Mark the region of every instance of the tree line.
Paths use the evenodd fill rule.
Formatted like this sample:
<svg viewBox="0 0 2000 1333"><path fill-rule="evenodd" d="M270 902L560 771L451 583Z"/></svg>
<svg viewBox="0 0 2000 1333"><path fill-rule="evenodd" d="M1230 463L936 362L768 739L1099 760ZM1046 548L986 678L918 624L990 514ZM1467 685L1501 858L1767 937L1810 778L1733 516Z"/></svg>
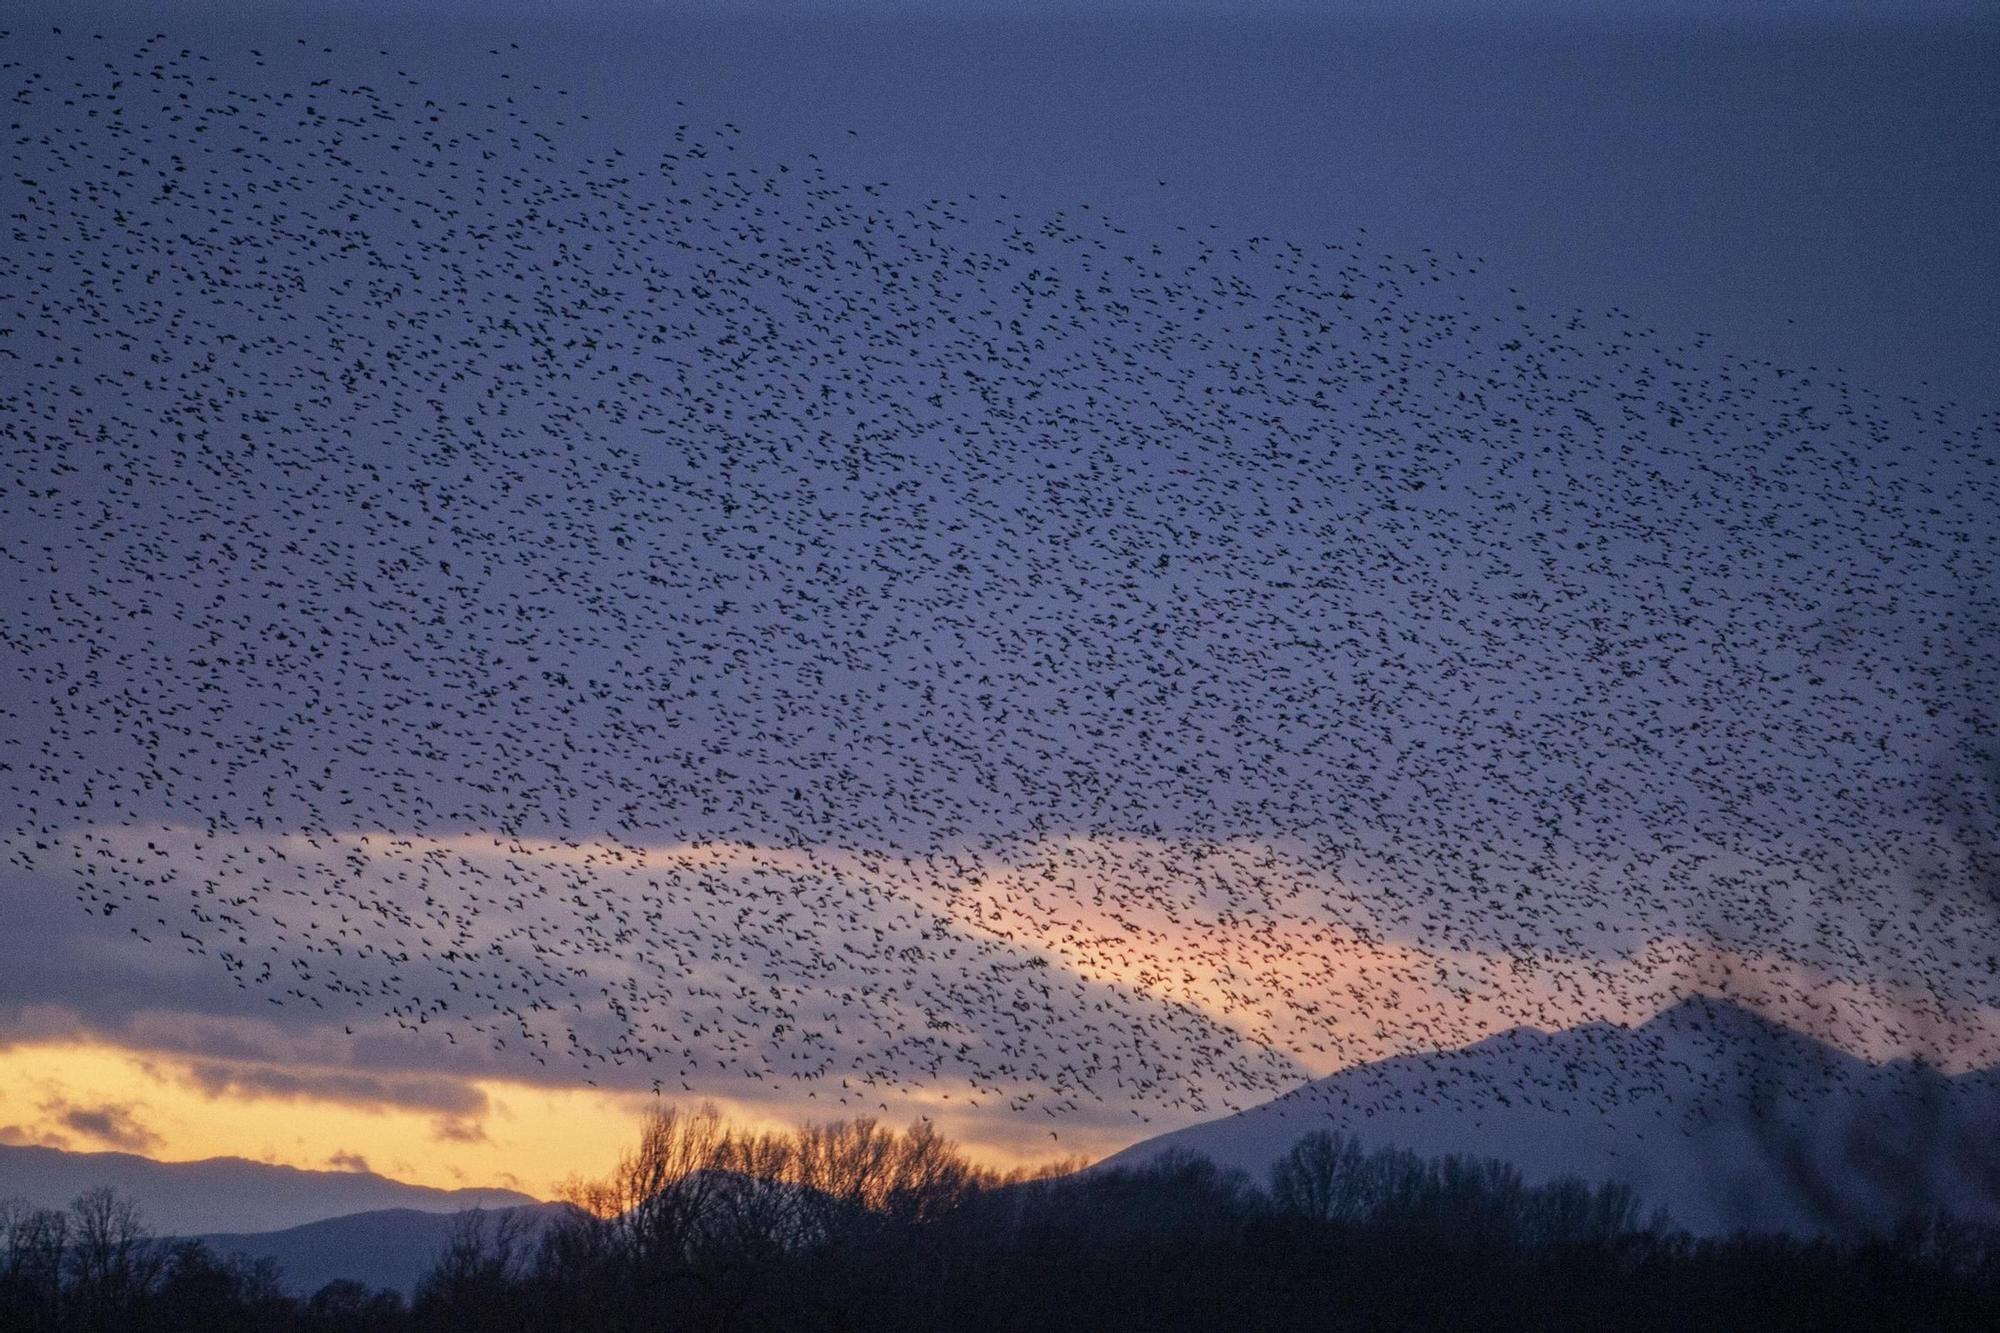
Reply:
<svg viewBox="0 0 2000 1333"><path fill-rule="evenodd" d="M713 1109L660 1108L609 1177L569 1185L564 1210L531 1224L520 1213L466 1214L411 1298L337 1281L304 1298L288 1292L276 1267L148 1236L134 1208L105 1190L82 1196L70 1210L0 1207L0 1330L34 1333L264 1333L558 1333L1101 1329L1988 1329L2000 1327L2000 1231L1939 1218L1855 1241L1769 1237L1693 1238L1648 1215L1630 1188L1568 1179L1534 1186L1501 1161L1364 1150L1354 1138L1326 1131L1305 1135L1261 1183L1193 1155L1171 1154L1134 1170L1083 1170L1080 1163L1008 1175L976 1165L925 1122L898 1132L867 1118L773 1134L731 1127Z"/></svg>

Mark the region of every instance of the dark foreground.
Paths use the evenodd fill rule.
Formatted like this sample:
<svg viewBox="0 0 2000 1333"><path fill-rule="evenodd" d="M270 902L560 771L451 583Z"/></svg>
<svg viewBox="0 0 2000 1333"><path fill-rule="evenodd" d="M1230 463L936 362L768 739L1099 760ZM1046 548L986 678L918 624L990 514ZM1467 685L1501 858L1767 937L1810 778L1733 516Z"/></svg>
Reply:
<svg viewBox="0 0 2000 1333"><path fill-rule="evenodd" d="M533 1236L470 1214L412 1300L338 1281L303 1299L286 1294L276 1270L145 1236L130 1209L108 1194L88 1195L66 1214L15 1208L0 1218L0 1331L38 1333L74 1330L479 1330L617 1333L622 1330L855 1330L1992 1329L2000 1326L2000 1232L1962 1224L1913 1219L1871 1236L1811 1242L1770 1237L1697 1240L1643 1220L1630 1192L1569 1182L1530 1188L1501 1164L1361 1152L1325 1134L1304 1141L1262 1187L1199 1159L1172 1159L1140 1172L1001 1177L974 1167L922 1126L900 1135L864 1121L775 1137L734 1133L711 1114L665 1113L611 1180L574 1189L576 1209Z"/></svg>

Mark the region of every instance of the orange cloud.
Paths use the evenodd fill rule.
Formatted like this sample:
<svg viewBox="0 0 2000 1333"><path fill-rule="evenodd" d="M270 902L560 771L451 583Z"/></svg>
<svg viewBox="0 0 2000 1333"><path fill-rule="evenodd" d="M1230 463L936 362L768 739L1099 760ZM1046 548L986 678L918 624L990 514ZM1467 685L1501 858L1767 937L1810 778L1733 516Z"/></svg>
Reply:
<svg viewBox="0 0 2000 1333"><path fill-rule="evenodd" d="M697 952L669 962L605 938L571 960L590 985L709 1061L666 1084L676 1095L717 1100L741 1120L772 1125L871 1113L899 1123L923 1115L996 1165L1100 1152L1282 1090L1282 1080L1398 1053L1467 1044L1512 1026L1641 1021L1694 990L1726 994L1835 1045L1877 1059L1920 1050L1951 1070L2000 1062L2000 1018L1992 1007L1896 985L1783 952L1725 946L1667 918L1654 939L1634 917L1597 923L1595 934L1485 948L1445 942L1489 937L1410 921L1383 866L1242 839L1195 848L1140 838L1051 838L985 851L914 856L717 843L636 847L604 842L347 834L275 839L276 859L179 830L93 832L94 842L152 866L187 859L236 878L265 910L237 921L246 948L272 954L281 939L364 952L376 923L348 921L356 902L298 890L334 873L392 913L399 884L422 880L435 955L396 961L408 977L476 950L493 970L516 966L531 926L562 940L574 919L591 927L641 903L660 929L698 943L718 933L738 946L727 966ZM542 1194L568 1175L607 1169L650 1102L647 1062L524 1065L519 1052L593 1015L539 1013L526 1038L455 1015L388 1021L346 999L339 1019L314 1006L195 1016L166 1009L121 1013L115 1028L53 1005L17 1007L0 1060L0 1135L103 1146L122 1134L166 1158L238 1153L315 1168L343 1154L405 1179L446 1186L518 1178ZM1212 1068L1183 1070L1192 1083L1246 1070L1265 1081L1163 1098L1118 1075L1053 1095L1027 1057L1008 1078L868 1077L858 1071L909 1033L942 1022L966 1049L1069 1040L1053 1023L1153 1024L1166 1017L1221 1051ZM843 929L910 950L914 977L941 954L1035 979L1050 1007L1012 1035L980 1027L987 1016L843 971ZM797 1081L758 1062L798 1051L768 1032L694 1031L723 980L782 994L771 1026L818 1023L847 1043L820 1078ZM1548 873L1592 885L1632 867L1562 866ZM713 875L732 875L729 921L714 916ZM498 1054L481 1039L499 1033L515 1043ZM124 1107L127 1121L90 1114Z"/></svg>
<svg viewBox="0 0 2000 1333"><path fill-rule="evenodd" d="M212 1097L183 1059L92 1042L16 1044L0 1054L0 1141L72 1148L119 1147L173 1162L231 1155L311 1169L373 1170L401 1180L444 1188L501 1184L551 1198L567 1178L602 1176L631 1144L653 1099L650 1093L481 1079L470 1082L486 1110L478 1120L440 1120L418 1108L385 1103L368 1107L347 1096L324 1100L300 1091L328 1071L300 1070L296 1086L267 1096L254 1081L233 1086L227 1096ZM1043 1127L982 1117L963 1103L935 1094L885 1096L866 1109L895 1124L928 1117L982 1158L1002 1167L1043 1160L1069 1152L1105 1153L1130 1140L1065 1123L1059 1152ZM857 1108L820 1107L803 1093L781 1105L702 1091L736 1122L759 1128L774 1128L859 1113Z"/></svg>

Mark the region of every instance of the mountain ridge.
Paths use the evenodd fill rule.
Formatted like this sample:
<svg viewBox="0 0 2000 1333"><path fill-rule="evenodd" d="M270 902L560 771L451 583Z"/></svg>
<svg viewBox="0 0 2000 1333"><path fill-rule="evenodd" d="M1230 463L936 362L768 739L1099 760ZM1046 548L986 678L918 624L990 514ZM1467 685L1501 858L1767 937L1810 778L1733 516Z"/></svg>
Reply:
<svg viewBox="0 0 2000 1333"><path fill-rule="evenodd" d="M201 1242L217 1253L276 1262L282 1272L281 1285L298 1295L308 1296L335 1279L355 1280L370 1288L388 1288L409 1297L470 1210L447 1213L395 1207L334 1217L275 1231L243 1234L211 1233L184 1238ZM569 1204L535 1203L481 1211L489 1238L498 1224L514 1218L531 1244L550 1222L568 1212Z"/></svg>
<svg viewBox="0 0 2000 1333"><path fill-rule="evenodd" d="M1258 1178L1302 1135L1321 1128L1352 1134L1368 1149L1400 1147L1428 1156L1467 1155L1507 1160L1534 1184L1565 1174L1628 1183L1690 1232L1719 1235L1741 1228L1808 1234L1873 1223L1910 1197L1927 1197L1956 1212L2000 1221L2000 1198L1987 1198L1966 1181L1962 1155L1992 1141L2000 1120L2000 1071L1978 1069L1952 1078L1916 1060L1868 1061L1723 997L1696 995L1633 1025L1595 1021L1567 1029L1512 1028L1458 1048L1398 1055L1337 1071L1246 1111L1144 1140L1106 1158L1094 1170L1140 1166L1172 1150L1192 1151ZM1806 1190L1805 1180L1836 1187Z"/></svg>
<svg viewBox="0 0 2000 1333"><path fill-rule="evenodd" d="M123 1152L76 1152L43 1146L0 1145L0 1198L19 1197L32 1206L62 1208L87 1189L109 1186L136 1204L148 1229L159 1234L192 1235L272 1232L353 1214L399 1208L435 1213L532 1205L541 1201L521 1191L502 1188L443 1189L404 1182L372 1172L317 1170L222 1156L187 1162L167 1162Z"/></svg>

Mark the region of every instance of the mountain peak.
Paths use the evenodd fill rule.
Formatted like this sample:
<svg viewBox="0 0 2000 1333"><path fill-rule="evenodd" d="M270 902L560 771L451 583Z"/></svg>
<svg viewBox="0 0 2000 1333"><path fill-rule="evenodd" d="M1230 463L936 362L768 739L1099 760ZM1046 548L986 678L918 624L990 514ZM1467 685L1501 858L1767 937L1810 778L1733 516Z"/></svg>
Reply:
<svg viewBox="0 0 2000 1333"><path fill-rule="evenodd" d="M2000 1077L1941 1079L1897 1062L1878 1064L1792 1028L1737 1000L1701 993L1685 996L1636 1026L1594 1021L1550 1032L1520 1026L1453 1050L1395 1056L1343 1069L1256 1108L1137 1143L1100 1165L1134 1166L1180 1148L1260 1177L1307 1132L1324 1127L1353 1135L1368 1149L1394 1147L1433 1157L1451 1154L1499 1158L1538 1182L1566 1175L1627 1182L1689 1229L1718 1235L1739 1227L1810 1232L1825 1221L1791 1173L1804 1161L1851 1194L1862 1211L1884 1206L1876 1182L1844 1156L1859 1134L1904 1123L1913 1094L1929 1096L1948 1126L1990 1126L2000 1101ZM1939 1176L1938 1197L1973 1216L1992 1216L1992 1205L1950 1193L1952 1166L1941 1159L1922 1168Z"/></svg>
<svg viewBox="0 0 2000 1333"><path fill-rule="evenodd" d="M1663 1008L1642 1023L1633 1026L1635 1031L1661 1028L1709 1030L1732 1033L1783 1033L1793 1036L1802 1036L1751 1006L1732 999L1706 992L1694 992Z"/></svg>
<svg viewBox="0 0 2000 1333"><path fill-rule="evenodd" d="M1710 1036L1732 1045L1746 1045L1764 1048L1785 1047L1838 1063L1856 1059L1809 1034L1771 1017L1751 1005L1710 993L1698 992L1686 996L1630 1030L1651 1035L1692 1034Z"/></svg>

